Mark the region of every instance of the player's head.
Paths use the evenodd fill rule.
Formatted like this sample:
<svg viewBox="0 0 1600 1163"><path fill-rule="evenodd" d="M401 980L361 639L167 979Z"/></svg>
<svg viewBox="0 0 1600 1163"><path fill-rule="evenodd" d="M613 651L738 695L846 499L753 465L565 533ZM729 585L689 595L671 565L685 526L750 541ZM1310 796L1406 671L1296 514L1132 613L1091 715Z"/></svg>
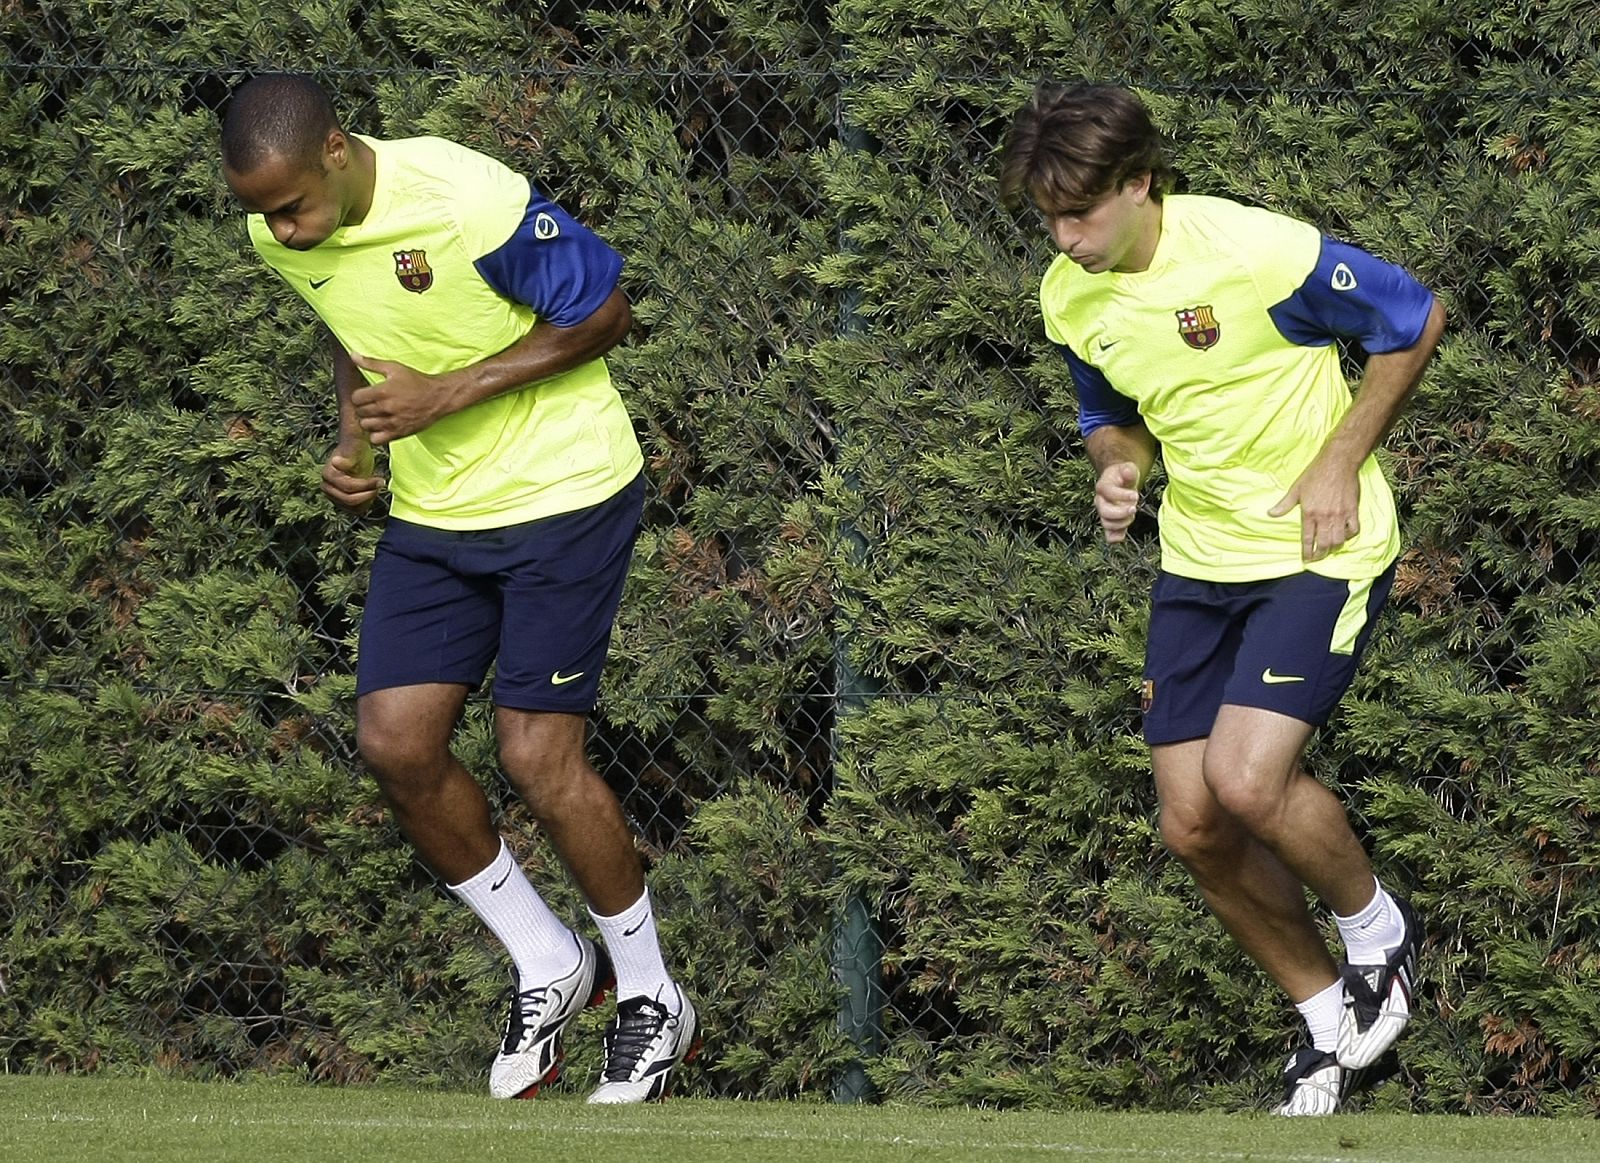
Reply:
<svg viewBox="0 0 1600 1163"><path fill-rule="evenodd" d="M225 168L246 174L271 158L286 158L308 168L320 167L322 153L328 134L341 128L329 97L310 77L288 74L269 74L253 78L238 89L229 102L222 126L222 157Z"/></svg>
<svg viewBox="0 0 1600 1163"><path fill-rule="evenodd" d="M1159 204L1172 176L1164 158L1161 138L1141 100L1122 87L1081 82L1069 85L1042 82L1015 117L1002 153L1001 193L1009 203L1024 195L1039 209L1058 248L1089 271L1142 269L1159 229Z"/></svg>
<svg viewBox="0 0 1600 1163"><path fill-rule="evenodd" d="M364 195L350 166L351 145L324 90L308 77L287 74L268 74L251 79L236 91L229 103L222 125L221 146L224 178L246 210L262 214L280 243L295 249L309 249L321 243L346 222L353 207L361 203Z"/></svg>
<svg viewBox="0 0 1600 1163"><path fill-rule="evenodd" d="M1141 99L1121 86L1083 82L1064 84L1047 81L1039 83L1027 103L1015 114L1002 155L1001 191L1008 202L1023 194L1040 207L1087 204L1145 173L1151 175L1151 194L1157 201L1171 184L1171 172L1165 161L1162 139Z"/></svg>

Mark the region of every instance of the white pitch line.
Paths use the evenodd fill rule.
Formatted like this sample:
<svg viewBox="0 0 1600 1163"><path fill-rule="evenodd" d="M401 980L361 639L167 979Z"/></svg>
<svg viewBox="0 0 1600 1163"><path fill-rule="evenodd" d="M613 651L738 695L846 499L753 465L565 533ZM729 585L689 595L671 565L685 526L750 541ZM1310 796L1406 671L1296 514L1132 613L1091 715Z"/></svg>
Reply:
<svg viewBox="0 0 1600 1163"><path fill-rule="evenodd" d="M838 1135L766 1130L690 1130L643 1126L624 1127L601 1123L561 1126L559 1130L578 1134L621 1136L647 1136L694 1141L787 1141L844 1146L852 1145L925 1149L1030 1151L1069 1156L1124 1157L1184 1160L1246 1160L1258 1163L1356 1163L1356 1156L1337 1154L1271 1154L1262 1149L1235 1151L1100 1146L1062 1142L1045 1142L893 1135ZM205 1115L206 1124L236 1127L279 1127L407 1130L424 1131L449 1130L467 1132L490 1130L548 1132L555 1128L540 1122L480 1122L438 1119L395 1120L372 1118L309 1119L302 1117L242 1118ZM24 1114L14 1122L39 1122L114 1123L119 1129L126 1125L122 1119L53 1111L50 1115ZM196 1115L173 1120L173 1125L198 1125L203 1117Z"/></svg>

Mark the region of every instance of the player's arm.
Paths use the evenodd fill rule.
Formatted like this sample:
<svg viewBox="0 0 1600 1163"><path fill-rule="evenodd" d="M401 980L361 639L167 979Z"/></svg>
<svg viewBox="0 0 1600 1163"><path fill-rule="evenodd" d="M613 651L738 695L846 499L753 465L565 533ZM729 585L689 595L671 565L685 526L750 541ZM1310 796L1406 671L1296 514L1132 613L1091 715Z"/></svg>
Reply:
<svg viewBox="0 0 1600 1163"><path fill-rule="evenodd" d="M383 378L353 393L359 423L376 445L421 431L437 420L507 391L536 388L537 383L597 359L623 340L632 326L631 305L617 283L623 260L613 249L534 188L525 184L526 204L516 210L522 217L508 237L473 263L479 275L501 296L532 308L537 320L526 335L495 355L468 366L431 376L365 352L353 357L357 366Z"/></svg>
<svg viewBox="0 0 1600 1163"><path fill-rule="evenodd" d="M507 391L531 388L541 381L599 358L625 338L631 326L631 307L625 294L617 287L593 314L570 328L540 320L520 339L490 358L446 373L430 375L393 361L352 355L353 366L381 375L380 381L357 388L352 397L360 425L375 446L424 430L440 419Z"/></svg>
<svg viewBox="0 0 1600 1163"><path fill-rule="evenodd" d="M1268 515L1278 517L1300 508L1303 560L1310 563L1326 557L1359 532L1359 469L1392 427L1415 388L1440 341L1446 323L1443 305L1404 271L1353 247L1327 240L1322 258L1308 283L1312 290L1299 310L1315 314L1331 333L1359 338L1370 351L1362 380L1350 408L1316 455ZM1292 314L1274 311L1281 330Z"/></svg>
<svg viewBox="0 0 1600 1163"><path fill-rule="evenodd" d="M1394 424L1421 377L1441 337L1445 323L1445 308L1435 299L1419 339L1404 349L1370 355L1355 399L1338 427L1330 434L1319 453L1269 515L1282 516L1298 504L1302 514L1303 557L1307 562L1322 559L1359 531L1359 470Z"/></svg>
<svg viewBox="0 0 1600 1163"><path fill-rule="evenodd" d="M358 514L368 510L385 485L384 479L376 474L374 450L365 430L361 427L352 396L365 383L350 355L337 338L329 337L339 418L339 438L323 466L321 486L326 496L339 507Z"/></svg>
<svg viewBox="0 0 1600 1163"><path fill-rule="evenodd" d="M1085 448L1096 470L1095 505L1107 543L1118 543L1124 539L1137 514L1141 486L1148 476L1157 452L1157 442L1141 420L1125 426L1107 424L1093 429L1085 438Z"/></svg>
<svg viewBox="0 0 1600 1163"><path fill-rule="evenodd" d="M1118 392L1100 370L1085 362L1065 343L1057 345L1068 365L1078 392L1080 428L1087 453L1096 471L1095 505L1107 543L1122 542L1136 515L1142 483L1147 479L1158 451L1158 444L1139 414L1135 402Z"/></svg>

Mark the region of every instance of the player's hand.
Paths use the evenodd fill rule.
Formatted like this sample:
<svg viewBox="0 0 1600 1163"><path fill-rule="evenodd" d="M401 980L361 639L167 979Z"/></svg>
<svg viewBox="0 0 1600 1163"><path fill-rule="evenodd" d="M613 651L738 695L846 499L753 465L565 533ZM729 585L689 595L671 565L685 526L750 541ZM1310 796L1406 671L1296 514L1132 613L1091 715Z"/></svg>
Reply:
<svg viewBox="0 0 1600 1163"><path fill-rule="evenodd" d="M365 441L341 441L330 454L322 469L322 489L326 496L340 508L357 515L365 514L386 484L385 479L375 474L375 455L371 444Z"/></svg>
<svg viewBox="0 0 1600 1163"><path fill-rule="evenodd" d="M1136 515L1140 495L1138 488L1139 469L1133 462L1119 462L1106 467L1097 480L1095 492L1095 505L1107 543L1122 542Z"/></svg>
<svg viewBox="0 0 1600 1163"><path fill-rule="evenodd" d="M1301 513L1302 559L1308 563L1323 560L1360 532L1359 514L1360 488L1357 472L1324 462L1320 457L1306 468L1279 502L1268 511L1270 517L1283 517L1298 507Z"/></svg>
<svg viewBox="0 0 1600 1163"><path fill-rule="evenodd" d="M360 425L373 445L386 445L394 440L420 432L445 414L444 396L437 386L437 378L397 362L369 358L351 352L350 358L358 368L375 373L382 377L378 382L366 384L353 391L350 398Z"/></svg>

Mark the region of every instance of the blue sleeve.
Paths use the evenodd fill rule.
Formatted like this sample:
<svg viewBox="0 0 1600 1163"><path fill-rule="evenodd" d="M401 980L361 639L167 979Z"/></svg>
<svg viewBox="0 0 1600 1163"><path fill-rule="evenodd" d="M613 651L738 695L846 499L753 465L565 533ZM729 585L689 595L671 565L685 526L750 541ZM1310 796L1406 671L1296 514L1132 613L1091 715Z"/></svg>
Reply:
<svg viewBox="0 0 1600 1163"><path fill-rule="evenodd" d="M1101 371L1083 361L1066 344L1056 344L1067 363L1078 394L1080 432L1085 437L1101 426L1131 426L1141 422L1136 402L1116 391Z"/></svg>
<svg viewBox="0 0 1600 1163"><path fill-rule="evenodd" d="M1339 338L1357 339L1369 354L1395 351L1410 347L1420 337L1433 305L1433 294L1402 268L1381 260L1357 247L1324 236L1316 266L1294 293L1268 311L1278 330L1288 341L1304 346L1324 346Z"/></svg>
<svg viewBox="0 0 1600 1163"><path fill-rule="evenodd" d="M610 246L530 185L528 203L522 221L506 242L473 264L487 283L503 296L531 307L541 320L564 328L582 322L601 306L615 289L624 260Z"/></svg>

